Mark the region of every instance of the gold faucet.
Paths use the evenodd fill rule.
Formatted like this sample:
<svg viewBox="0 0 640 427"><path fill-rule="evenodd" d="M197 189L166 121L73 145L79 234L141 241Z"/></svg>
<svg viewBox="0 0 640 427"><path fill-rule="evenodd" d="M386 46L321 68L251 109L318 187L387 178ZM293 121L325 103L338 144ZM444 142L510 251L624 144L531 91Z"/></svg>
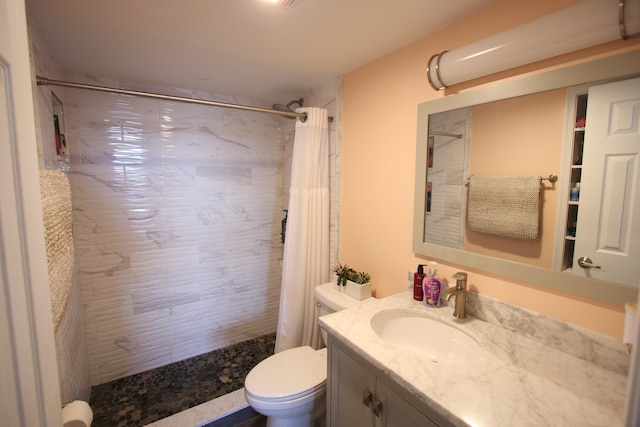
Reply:
<svg viewBox="0 0 640 427"><path fill-rule="evenodd" d="M454 309L453 316L459 319L463 319L466 318L465 306L466 302L467 286L467 273L462 272L458 272L451 277L456 279L456 287L451 287L445 290L443 296L445 296L448 302L452 296L456 296Z"/></svg>

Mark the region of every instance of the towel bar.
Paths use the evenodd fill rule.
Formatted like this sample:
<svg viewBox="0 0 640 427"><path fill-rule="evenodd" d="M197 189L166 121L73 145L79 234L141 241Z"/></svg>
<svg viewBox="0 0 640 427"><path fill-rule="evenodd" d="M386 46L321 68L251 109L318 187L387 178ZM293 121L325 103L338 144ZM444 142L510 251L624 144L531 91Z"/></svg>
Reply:
<svg viewBox="0 0 640 427"><path fill-rule="evenodd" d="M540 180L547 180L553 183L557 182L558 178L559 177L555 174L550 174L549 176L545 177L540 176ZM467 181L469 181L471 177L467 177Z"/></svg>

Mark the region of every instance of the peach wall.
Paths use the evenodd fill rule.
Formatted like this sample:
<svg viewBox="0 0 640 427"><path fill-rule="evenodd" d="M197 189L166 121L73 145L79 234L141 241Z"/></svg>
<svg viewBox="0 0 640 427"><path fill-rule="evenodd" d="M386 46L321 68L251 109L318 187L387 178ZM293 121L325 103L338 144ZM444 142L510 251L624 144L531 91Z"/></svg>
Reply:
<svg viewBox="0 0 640 427"><path fill-rule="evenodd" d="M506 176L559 174L561 164L566 90L560 89L477 106L473 108L472 119L472 143L470 148L469 175L491 175ZM526 241L509 239L473 232L467 227L465 234L465 250L547 268L552 267L558 196L557 185L542 180L541 226L539 238L534 241Z"/></svg>
<svg viewBox="0 0 640 427"><path fill-rule="evenodd" d="M407 271L415 271L416 265L424 261L412 252L413 197L417 116L417 104L446 95L430 89L425 76L426 61L433 53L453 49L572 4L579 0L528 0L524 1L498 0L489 7L455 24L370 63L343 76L343 108L341 261L372 274L372 284L378 297L382 297L407 289ZM542 289L530 284L504 280L464 268L469 272L469 283L476 291L528 309L614 336L622 336L623 309ZM614 42L499 74L501 78L585 59L640 47L640 40ZM447 90L445 94L492 81L491 76ZM458 266L441 263L439 273L446 277L460 270Z"/></svg>

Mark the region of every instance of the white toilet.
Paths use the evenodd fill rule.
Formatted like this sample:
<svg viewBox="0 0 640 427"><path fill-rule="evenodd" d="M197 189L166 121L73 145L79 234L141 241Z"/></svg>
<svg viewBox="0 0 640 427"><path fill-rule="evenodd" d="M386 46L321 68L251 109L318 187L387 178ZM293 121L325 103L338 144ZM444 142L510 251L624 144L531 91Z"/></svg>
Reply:
<svg viewBox="0 0 640 427"><path fill-rule="evenodd" d="M245 380L245 393L248 403L259 413L267 416L267 427L317 427L324 425L327 370L326 349L316 351L307 346L282 351L262 361L251 370ZM318 315L321 316L348 308L362 302L337 290L334 283L330 282L315 288L315 295L319 306ZM323 341L327 341L326 332L322 330Z"/></svg>

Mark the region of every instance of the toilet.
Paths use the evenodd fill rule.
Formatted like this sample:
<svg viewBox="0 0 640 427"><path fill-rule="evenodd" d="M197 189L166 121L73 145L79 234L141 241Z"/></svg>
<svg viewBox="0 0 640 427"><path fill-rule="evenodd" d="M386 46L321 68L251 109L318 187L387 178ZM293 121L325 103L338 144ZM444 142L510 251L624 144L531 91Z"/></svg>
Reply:
<svg viewBox="0 0 640 427"><path fill-rule="evenodd" d="M251 370L245 380L245 394L247 401L255 411L267 417L267 427L317 427L325 425L325 402L327 371L326 348L317 351L308 346L302 346L282 351L262 361ZM362 302L339 291L331 281L315 288L315 294L318 305L318 317L354 306ZM327 342L326 331L321 330L323 341Z"/></svg>

